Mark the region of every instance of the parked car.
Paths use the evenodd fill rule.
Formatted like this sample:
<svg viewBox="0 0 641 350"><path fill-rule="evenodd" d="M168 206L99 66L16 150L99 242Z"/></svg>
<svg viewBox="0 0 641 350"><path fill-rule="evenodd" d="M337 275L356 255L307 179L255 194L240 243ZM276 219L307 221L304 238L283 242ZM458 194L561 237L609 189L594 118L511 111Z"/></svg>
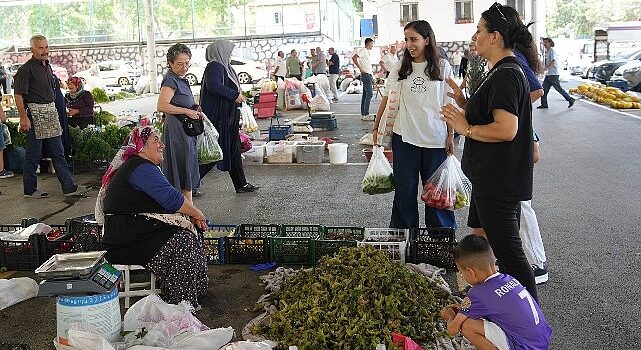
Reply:
<svg viewBox="0 0 641 350"><path fill-rule="evenodd" d="M238 57L231 57L231 64L238 76L238 79L241 84L250 84L261 80L269 76L268 72L264 63ZM193 62L189 69L189 70L185 77L191 86L200 84L207 64L206 62Z"/></svg>
<svg viewBox="0 0 641 350"><path fill-rule="evenodd" d="M641 60L633 60L623 65L616 70L612 78L617 78L624 79L628 81L630 87L634 87L641 84Z"/></svg>
<svg viewBox="0 0 641 350"><path fill-rule="evenodd" d="M67 69L64 67L53 64L50 64L53 72L62 82L66 82L67 81L69 77ZM9 75L13 78L17 72L20 67L21 67L23 63L16 63L12 65L11 65L8 70ZM12 89L13 87L13 79L12 80Z"/></svg>
<svg viewBox="0 0 641 350"><path fill-rule="evenodd" d="M608 60L597 62L590 69L595 79L600 82L604 83L610 80L616 69L631 61L637 60L641 60L641 51L637 51L623 57L623 58Z"/></svg>
<svg viewBox="0 0 641 350"><path fill-rule="evenodd" d="M133 84L140 76L140 70L133 61L116 60L111 61L105 61L99 62L88 69L78 72L74 75L82 79L85 83L92 77L98 77L102 79L106 85L115 85L120 86Z"/></svg>

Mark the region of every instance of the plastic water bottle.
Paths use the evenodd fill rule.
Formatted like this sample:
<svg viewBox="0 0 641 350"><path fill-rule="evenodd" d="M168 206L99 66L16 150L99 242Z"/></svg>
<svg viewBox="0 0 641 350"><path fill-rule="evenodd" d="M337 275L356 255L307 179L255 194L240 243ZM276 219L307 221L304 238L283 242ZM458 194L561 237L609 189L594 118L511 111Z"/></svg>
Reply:
<svg viewBox="0 0 641 350"><path fill-rule="evenodd" d="M298 350L297 346L292 346L294 345L290 346L289 345L288 350Z"/></svg>
<svg viewBox="0 0 641 350"><path fill-rule="evenodd" d="M374 349L377 350L386 350L386 348L385 344L377 344L376 348Z"/></svg>

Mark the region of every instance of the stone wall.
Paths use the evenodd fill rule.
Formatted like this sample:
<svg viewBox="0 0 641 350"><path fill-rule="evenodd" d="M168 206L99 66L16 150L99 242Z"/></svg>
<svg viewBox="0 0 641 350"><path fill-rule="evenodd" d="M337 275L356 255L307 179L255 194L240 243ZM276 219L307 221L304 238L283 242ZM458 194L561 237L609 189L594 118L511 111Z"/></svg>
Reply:
<svg viewBox="0 0 641 350"><path fill-rule="evenodd" d="M50 52L50 63L66 68L70 76L79 71L88 69L93 63L108 60L121 60L134 61L140 64L146 73L147 47L139 45L121 45L117 46L89 48L59 48L51 47ZM298 36L286 38L278 38L243 40L233 40L239 49L250 49L242 51L251 53L252 59L269 64L276 58L279 48L286 45L303 48L321 46L324 40L323 36L317 35L315 36ZM166 52L173 43L161 43L156 45L156 62L158 72L166 73L167 66L166 59ZM32 56L28 50L14 53L0 53L0 63L23 63ZM203 52L210 41L204 41L195 43L185 43L192 51ZM205 57L197 57L200 62Z"/></svg>

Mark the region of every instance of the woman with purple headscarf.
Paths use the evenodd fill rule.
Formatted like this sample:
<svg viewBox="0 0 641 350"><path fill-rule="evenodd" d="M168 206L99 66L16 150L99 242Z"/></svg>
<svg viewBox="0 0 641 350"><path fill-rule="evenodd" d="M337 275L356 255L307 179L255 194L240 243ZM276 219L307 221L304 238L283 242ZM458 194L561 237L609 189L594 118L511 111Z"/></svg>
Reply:
<svg viewBox="0 0 641 350"><path fill-rule="evenodd" d="M209 118L220 134L219 143L223 151L223 160L216 164L219 170L229 171L234 187L237 193L253 192L259 188L247 182L242 165L241 150L241 144L239 136L240 112L237 107L244 99L236 73L230 64L232 51L235 45L227 40L216 40L206 48L206 58L209 63L205 69L201 84L200 103L203 112ZM200 175L201 179L213 168L214 164L200 165Z"/></svg>
<svg viewBox="0 0 641 350"><path fill-rule="evenodd" d="M206 293L208 284L207 265L201 233L197 232L196 228L207 229L205 216L178 190L169 183L162 173L159 167L163 159L164 146L158 133L152 127L133 128L127 147L121 148L103 177L102 186L96 203L96 219L104 224L103 247L107 250L106 259L113 264L142 265L154 273L158 279L162 293L161 297L167 302L175 304L187 300L194 308L199 309L198 298Z"/></svg>

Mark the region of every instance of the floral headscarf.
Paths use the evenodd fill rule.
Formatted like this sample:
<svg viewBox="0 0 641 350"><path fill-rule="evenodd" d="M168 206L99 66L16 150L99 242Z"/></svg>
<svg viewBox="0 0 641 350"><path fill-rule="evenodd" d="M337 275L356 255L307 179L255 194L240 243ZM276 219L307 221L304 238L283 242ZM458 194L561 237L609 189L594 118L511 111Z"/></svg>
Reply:
<svg viewBox="0 0 641 350"><path fill-rule="evenodd" d="M102 185L96 201L95 214L96 220L100 223L104 223L104 212L102 204L106 193L106 188L116 172L124 162L133 156L138 155L142 150L152 133L156 131L152 126L145 126L143 127L135 127L131 132L126 145L121 147L111 162L102 179Z"/></svg>
<svg viewBox="0 0 641 350"><path fill-rule="evenodd" d="M77 90L75 93L69 92L70 97L74 99L81 95L84 91L84 85L81 78L73 76L73 77L68 78L67 83L68 84L73 84L77 86Z"/></svg>

